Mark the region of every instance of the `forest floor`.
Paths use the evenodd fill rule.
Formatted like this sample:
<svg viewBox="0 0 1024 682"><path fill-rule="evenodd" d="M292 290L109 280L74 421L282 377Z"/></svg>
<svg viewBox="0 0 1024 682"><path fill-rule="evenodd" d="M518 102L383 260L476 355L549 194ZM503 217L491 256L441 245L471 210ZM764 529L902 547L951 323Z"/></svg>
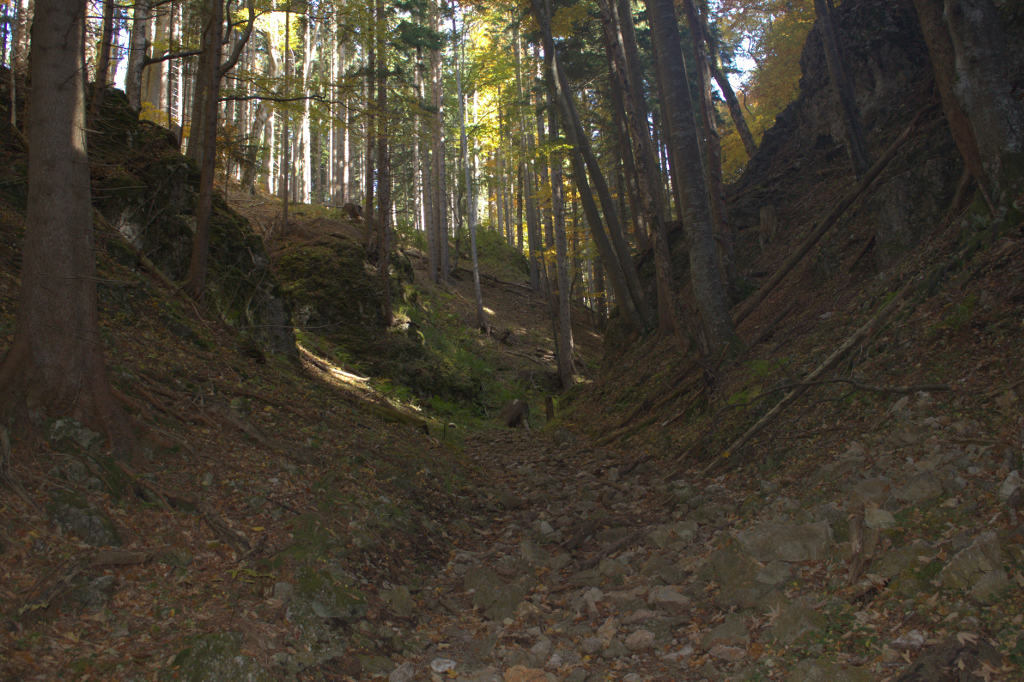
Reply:
<svg viewBox="0 0 1024 682"><path fill-rule="evenodd" d="M1021 463L1014 285L1022 278L1017 241L993 247L960 293L927 300L865 351L859 377L887 386L944 383L953 390L853 393L830 386L808 397L749 450L744 461L701 476L707 462L779 397L789 373L801 374L842 342L860 313L875 309L886 288L844 296L823 290L741 363L720 370L711 401L698 398L703 382L674 382L680 363L668 340L629 343L601 365L601 335L582 323L574 329L584 383L559 402L555 421L546 424L537 397L553 393L553 343L544 301L513 280L484 281L494 334L477 339L481 349L530 388L534 401L529 432L435 414L428 430L388 422L374 406L401 410L418 420L430 415L397 403L371 382L310 355L298 366L278 357L252 358L234 333L202 315L146 275L104 260L100 297L110 379L135 417L150 427L147 456L127 466L104 457L90 432L70 423L42 425L36 438L14 442L10 469L27 491L26 499L6 492L0 507L0 677L16 680L442 680L522 682L565 680L1015 680L1023 662L1024 554L1017 509ZM0 275L0 344L10 344L17 291L17 217L4 213ZM471 276L434 288L416 270L421 294L472 329L474 312ZM301 206L294 211L300 235L343 228ZM273 205L237 205L262 230L273 217ZM752 323L761 328L787 308L777 302ZM166 323L171 307L187 319L190 335ZM82 499L93 512L66 516Z"/></svg>

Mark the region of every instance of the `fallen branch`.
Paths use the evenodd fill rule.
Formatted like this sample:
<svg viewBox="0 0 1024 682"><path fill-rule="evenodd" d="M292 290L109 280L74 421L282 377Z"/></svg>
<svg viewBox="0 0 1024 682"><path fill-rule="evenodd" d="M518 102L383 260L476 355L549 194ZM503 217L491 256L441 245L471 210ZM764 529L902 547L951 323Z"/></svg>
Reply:
<svg viewBox="0 0 1024 682"><path fill-rule="evenodd" d="M865 555L865 541L863 527L865 512L865 505L861 503L851 517L849 522L851 542L851 558L846 583L849 587L858 579L864 567Z"/></svg>
<svg viewBox="0 0 1024 682"><path fill-rule="evenodd" d="M852 349L858 345L892 314L910 291L915 287L916 283L912 281L906 285L867 322L852 335L808 376L807 380L794 386L790 392L753 426L749 429L727 449L716 457L701 473L702 478L718 467L734 453L738 454L749 441L773 421L812 386L821 384L824 374L832 370Z"/></svg>
<svg viewBox="0 0 1024 682"><path fill-rule="evenodd" d="M830 212L813 230L798 248L760 289L742 304L733 317L734 324L739 324L762 302L795 267L811 249L838 221L845 212L870 186L892 160L901 147L909 140L923 117L938 106L938 102L933 102L920 110L911 123L889 147L876 163L871 167Z"/></svg>
<svg viewBox="0 0 1024 682"><path fill-rule="evenodd" d="M33 509L38 513L42 513L39 507L12 473L10 468L11 448L8 432L5 426L0 426L0 482L3 486L12 490L28 504Z"/></svg>
<svg viewBox="0 0 1024 682"><path fill-rule="evenodd" d="M231 546L240 553L246 553L252 550L250 543L243 537L231 529L225 520L217 514L208 501L203 501L197 506L206 522L222 542Z"/></svg>
<svg viewBox="0 0 1024 682"><path fill-rule="evenodd" d="M132 565L146 563L153 559L158 553L152 550L104 550L96 554L89 563L89 567L95 567L113 565Z"/></svg>

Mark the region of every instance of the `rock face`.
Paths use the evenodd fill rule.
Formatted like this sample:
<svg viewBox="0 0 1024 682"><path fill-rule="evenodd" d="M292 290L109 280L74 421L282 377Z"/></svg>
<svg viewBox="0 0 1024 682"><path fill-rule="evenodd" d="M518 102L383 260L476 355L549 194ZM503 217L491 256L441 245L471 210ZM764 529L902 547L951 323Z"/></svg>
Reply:
<svg viewBox="0 0 1024 682"><path fill-rule="evenodd" d="M63 532L70 533L77 536L86 544L97 547L106 546L121 546L121 539L116 527L109 517L91 504L82 496L75 492L70 491L56 490L47 508L50 518L59 525Z"/></svg>
<svg viewBox="0 0 1024 682"><path fill-rule="evenodd" d="M118 171L93 174L94 203L110 224L139 252L145 255L172 280L183 279L188 269L195 223L199 170L194 162L179 153L169 140L166 130L137 118L121 91L110 90L104 100L103 119L107 126L89 139L91 155L119 166ZM226 323L246 333L261 347L271 353L296 354L290 306L270 269L270 259L249 222L227 206L221 194L214 193L209 269L207 281L207 302ZM116 258L119 245L112 240L106 243ZM134 260L134 254L125 254L128 259Z"/></svg>
<svg viewBox="0 0 1024 682"><path fill-rule="evenodd" d="M829 78L820 36L816 27L809 35L800 60L802 74L799 97L777 117L774 127L765 133L757 154L750 160L744 174L731 191L753 190L730 207L730 219L742 229L758 227L762 206L777 206L781 225L788 225L789 207L806 194L815 174L826 168L854 179L847 151L845 127ZM836 6L834 21L846 67L874 161L931 96L931 88L924 89L932 75L931 63L911 0L861 0ZM891 164L866 199L866 207L874 224L876 266L883 268L917 242L923 231L942 218L955 191L962 165L940 110L934 112Z"/></svg>

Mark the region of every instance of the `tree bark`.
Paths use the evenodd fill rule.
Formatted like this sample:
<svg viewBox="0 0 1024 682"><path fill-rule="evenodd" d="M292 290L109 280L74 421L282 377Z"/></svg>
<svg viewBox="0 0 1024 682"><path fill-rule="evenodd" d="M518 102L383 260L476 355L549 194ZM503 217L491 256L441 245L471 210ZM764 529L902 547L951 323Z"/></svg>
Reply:
<svg viewBox="0 0 1024 682"><path fill-rule="evenodd" d="M432 147L431 162L432 180L431 185L433 193L432 206L434 214L433 221L436 232L438 268L437 279L447 284L450 280L450 264L447 214L444 121L442 60L440 49L433 49L431 53L431 88L433 112L432 125ZM431 7L432 15L432 26L436 32L440 27L439 18L440 8L435 4Z"/></svg>
<svg viewBox="0 0 1024 682"><path fill-rule="evenodd" d="M199 79L206 82L196 87L206 89L203 138L203 152L196 215L196 230L193 240L190 263L183 289L197 301L203 301L208 266L215 166L220 84L221 78L234 67L251 33L255 18L255 14L252 0L248 2L248 27L225 64L220 63L223 28L223 0L213 0L209 29L211 47L206 71Z"/></svg>
<svg viewBox="0 0 1024 682"><path fill-rule="evenodd" d="M687 85L677 19L672 0L646 0L652 31L656 36L658 70L665 96L663 103L671 118L671 151L679 178L679 187L689 250L692 288L708 340L715 348L738 343L729 310L728 299L719 268L706 184L702 168L698 137L692 114L693 109Z"/></svg>
<svg viewBox="0 0 1024 682"><path fill-rule="evenodd" d="M472 172L469 161L466 126L465 96L462 84L462 70L458 55L459 48L461 41L457 38L458 34L455 15L453 11L452 20L453 40L456 52L456 81L459 106L461 158L464 172L468 230L470 235L470 246L477 317L477 327L482 332L488 332L488 325L483 306L477 250L476 229L476 216L475 199L473 189Z"/></svg>
<svg viewBox="0 0 1024 682"><path fill-rule="evenodd" d="M716 116L711 90L710 61L704 48L703 27L694 0L683 0L693 43L701 101L701 116L704 124L706 173L712 217L715 224L722 272L731 301L739 299L736 284L740 278L736 269L734 247L736 236L729 223L725 199L725 186L722 173L721 139L717 129Z"/></svg>
<svg viewBox="0 0 1024 682"><path fill-rule="evenodd" d="M636 170L642 211L651 228L655 258L657 285L659 300L659 334L665 334L675 331L682 347L687 348L683 316L677 297L662 210L658 200L660 182L656 175L656 170L649 167L649 155L643 154L636 158ZM606 36L613 66L613 75L617 77L618 85L625 95L622 99L630 131L637 142L642 145L647 121L641 121L637 105L633 96L636 91L625 67L626 59L618 27L619 23L615 5L609 3L605 6L606 18Z"/></svg>
<svg viewBox="0 0 1024 682"><path fill-rule="evenodd" d="M148 23L150 19L150 10L148 0L139 0L134 9L125 87L130 106L136 111L140 111L142 99L142 73L146 54L147 32Z"/></svg>
<svg viewBox="0 0 1024 682"><path fill-rule="evenodd" d="M194 236L189 270L184 288L191 297L200 302L204 298L209 253L209 230L212 213L212 203L216 153L216 141L218 110L218 99L223 20L223 0L212 0L212 14L209 21L210 53L206 62L206 73L199 75L204 84L196 87L206 90L203 136L199 138L197 130L193 132L197 139L202 139L203 143L200 184L197 201L196 220L196 232Z"/></svg>
<svg viewBox="0 0 1024 682"><path fill-rule="evenodd" d="M379 186L378 199L379 204L378 217L378 265L382 281L385 326L389 328L394 324L394 320L390 289L390 231L389 222L391 210L392 192L390 172L390 160L388 143L387 76L387 56L385 52L383 17L380 0L376 1L378 27L376 37L379 66L379 73L377 77L377 97L376 108L378 116L377 129L377 182Z"/></svg>
<svg viewBox="0 0 1024 682"><path fill-rule="evenodd" d="M291 156L289 147L290 139L290 112L286 106L282 111L281 153L279 190L282 207L281 225L279 231L280 236L285 236L289 233L288 222L288 216L291 170ZM291 63L290 34L290 1L285 10L285 40L283 48L284 68L284 91L287 95L290 91Z"/></svg>
<svg viewBox="0 0 1024 682"><path fill-rule="evenodd" d="M0 422L13 418L17 428L30 429L31 420L69 415L87 426L104 431L115 456L130 457L137 447L128 417L113 398L105 371L97 305L90 180L86 143L84 53L86 3L82 0L38 0L31 49L31 77L35 87L29 102L30 146L26 227L21 266L21 284L14 342L0 367Z"/></svg>
<svg viewBox="0 0 1024 682"><path fill-rule="evenodd" d="M818 26L824 49L829 75L836 93L845 125L848 139L848 149L857 178L862 176L871 165L869 152L859 110L840 55L830 9L824 0L814 0Z"/></svg>
<svg viewBox="0 0 1024 682"><path fill-rule="evenodd" d="M1008 76L1007 67L1011 58L1001 27L996 7L991 0L946 0L944 14L955 51L956 95L972 125L983 166L992 188L992 200L1000 205L1011 205L1024 187L1024 110ZM1015 213L1019 216L1024 212L1018 208Z"/></svg>
<svg viewBox="0 0 1024 682"><path fill-rule="evenodd" d="M101 40L98 61L88 119L90 127L94 127L93 123L98 117L107 85L111 56L111 49L113 34L113 24L115 0L105 0L103 8Z"/></svg>
<svg viewBox="0 0 1024 682"><path fill-rule="evenodd" d="M563 168L563 158L560 152L556 151L551 154L551 180L554 244L556 251L556 268L558 327L558 349L559 377L563 391L572 388L574 381L574 369L573 362L574 344L571 321L571 307L570 303L571 285L569 272L564 203ZM554 149L560 146L561 140L558 127L558 121L552 101L549 134Z"/></svg>

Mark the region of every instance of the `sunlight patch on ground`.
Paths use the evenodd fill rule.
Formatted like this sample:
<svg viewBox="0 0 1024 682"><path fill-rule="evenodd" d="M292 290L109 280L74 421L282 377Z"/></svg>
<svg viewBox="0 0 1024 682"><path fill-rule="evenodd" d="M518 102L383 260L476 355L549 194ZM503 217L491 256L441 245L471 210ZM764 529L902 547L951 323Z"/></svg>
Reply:
<svg viewBox="0 0 1024 682"><path fill-rule="evenodd" d="M370 390L368 383L370 378L357 375L346 371L337 366L330 361L314 354L299 343L295 343L303 360L313 365L333 378L344 384L366 390Z"/></svg>

